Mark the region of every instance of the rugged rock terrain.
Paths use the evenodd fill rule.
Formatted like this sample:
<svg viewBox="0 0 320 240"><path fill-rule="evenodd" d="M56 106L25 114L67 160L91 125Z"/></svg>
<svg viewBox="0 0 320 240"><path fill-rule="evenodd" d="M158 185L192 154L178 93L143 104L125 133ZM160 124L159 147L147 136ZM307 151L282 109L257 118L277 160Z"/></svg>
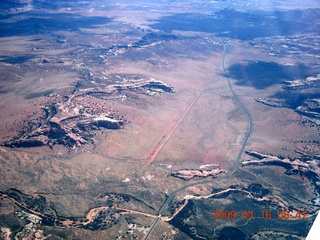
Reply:
<svg viewBox="0 0 320 240"><path fill-rule="evenodd" d="M246 151L247 155L257 158L257 160L246 160L241 162L242 166L247 166L252 165L256 166L269 165L280 166L286 169L286 174L291 175L295 175L299 174L303 180L308 179L313 186L315 194L319 196L320 194L319 179L320 181L320 165L319 161L320 157L317 155L312 155L312 156L304 154L298 151L302 156L301 158L289 159L291 158L285 158L281 156L276 156L269 154L265 154L254 151ZM312 200L318 204L320 199L316 198Z"/></svg>
<svg viewBox="0 0 320 240"><path fill-rule="evenodd" d="M284 81L285 85L284 84L283 89L286 93L285 97L277 98L254 98L254 100L268 106L280 108L290 108L301 115L302 115L311 122L317 124L319 127L320 123L320 103L319 94L317 94L317 90L320 86L320 74L314 77L308 77L305 79L298 79L290 81ZM290 92L292 92L292 96L290 96Z"/></svg>
<svg viewBox="0 0 320 240"><path fill-rule="evenodd" d="M283 89L290 90L299 90L306 89L314 87L320 87L320 74L316 75L318 76L312 77L308 77L305 79L299 79L291 81L285 81L286 86L283 87Z"/></svg>
<svg viewBox="0 0 320 240"><path fill-rule="evenodd" d="M102 128L107 129L114 130L122 128L127 120L121 114L113 112L109 109L105 109L98 105L90 104L88 100L91 97L107 100L119 99L123 101L127 98L127 94L130 93L153 95L164 92L175 92L172 87L154 79L147 79L142 77L130 79L125 78L118 84L92 84L93 86L80 88L81 84L78 84L72 94L64 97L62 102L55 102L51 105L43 108L44 114L43 118L36 120L29 120L27 129L22 129L20 135L9 141L2 143L3 146L12 147L34 147L47 145L51 147L56 144L61 144L69 148L78 148L87 143L93 141L90 139L94 136L93 132ZM50 93L51 97L57 95Z"/></svg>
<svg viewBox="0 0 320 240"><path fill-rule="evenodd" d="M225 173L225 171L219 168L218 169L206 170L182 170L175 172L174 171L171 175L175 177L180 178L187 181L193 178L198 177L206 178L212 176L210 177L215 178L222 173Z"/></svg>

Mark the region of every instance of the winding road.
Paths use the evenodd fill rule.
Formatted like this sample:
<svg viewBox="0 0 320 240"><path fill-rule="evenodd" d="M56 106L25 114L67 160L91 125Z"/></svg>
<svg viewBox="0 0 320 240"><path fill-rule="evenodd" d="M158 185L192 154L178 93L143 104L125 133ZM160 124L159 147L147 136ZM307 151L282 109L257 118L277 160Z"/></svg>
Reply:
<svg viewBox="0 0 320 240"><path fill-rule="evenodd" d="M184 190L189 187L202 184L211 182L223 179L228 177L232 175L236 170L238 166L241 159L241 157L249 139L251 135L253 127L253 125L251 113L244 103L241 102L241 101L233 89L233 88L224 65L226 53L227 48L221 38L220 41L223 46L223 53L222 62L221 62L224 73L227 80L229 89L232 93L234 99L245 112L248 118L249 124L248 132L247 133L241 148L234 164L231 170L224 175L220 177L218 177L212 180L212 179L200 182L190 184L180 188L171 193L168 197L162 208L160 210L157 218L155 222L154 222L145 238L145 240L149 240L148 239L151 235L154 229L160 220L163 213L169 204L176 195L180 192Z"/></svg>

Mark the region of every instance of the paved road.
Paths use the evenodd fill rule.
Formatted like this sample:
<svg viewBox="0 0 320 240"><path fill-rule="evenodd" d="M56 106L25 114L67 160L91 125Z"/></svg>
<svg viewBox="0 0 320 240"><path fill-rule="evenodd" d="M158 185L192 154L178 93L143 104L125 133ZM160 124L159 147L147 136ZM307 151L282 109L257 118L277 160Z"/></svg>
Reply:
<svg viewBox="0 0 320 240"><path fill-rule="evenodd" d="M223 52L223 56L221 64L222 64L223 70L228 83L228 86L234 98L239 105L245 112L248 118L249 124L248 132L247 133L241 149L240 150L235 162L234 165L231 170L224 175L223 176L208 180L200 182L190 184L176 190L169 195L166 201L163 206L160 210L157 218L147 235L146 234L145 240L148 240L154 229L160 220L161 216L169 204L176 195L180 192L191 186L198 185L224 179L232 175L236 170L238 166L241 159L241 157L249 139L251 135L253 126L251 113L244 103L241 102L241 101L233 89L233 88L224 65L226 53L227 48L223 41L220 38L220 42L222 43L224 49Z"/></svg>
<svg viewBox="0 0 320 240"><path fill-rule="evenodd" d="M223 41L220 38L220 41L222 44L224 48L223 54L222 65L226 79L227 79L229 88L234 98L242 109L244 110L248 118L249 124L248 132L247 133L241 149L240 150L235 163L233 167L224 177L232 175L236 170L241 159L241 156L247 144L248 140L250 137L252 132L253 126L252 118L251 113L244 103L243 104L237 95L234 91L227 73L225 68L224 61L225 63L226 50L227 48Z"/></svg>

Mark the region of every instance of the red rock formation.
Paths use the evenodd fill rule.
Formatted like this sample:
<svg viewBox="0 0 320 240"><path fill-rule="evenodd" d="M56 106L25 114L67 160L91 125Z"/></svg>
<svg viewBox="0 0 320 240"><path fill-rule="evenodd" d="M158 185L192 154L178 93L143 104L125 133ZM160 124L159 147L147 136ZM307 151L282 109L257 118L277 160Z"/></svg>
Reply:
<svg viewBox="0 0 320 240"><path fill-rule="evenodd" d="M107 100L118 98L125 99L128 92L135 92L141 94L153 95L160 92L175 92L172 87L160 81L152 79L141 78L137 79L133 78L129 80L124 77L121 83L106 85L102 83L97 86L84 88L79 89L77 85L75 89L71 95L65 97L63 102L54 104L49 107L44 108L45 116L40 121L33 121L32 127L24 131L20 136L1 144L10 147L30 147L60 144L70 148L77 148L91 141L93 132L102 128L115 130L123 127L126 120L121 116L117 115L110 111L102 109L97 103L90 105L88 95Z"/></svg>
<svg viewBox="0 0 320 240"><path fill-rule="evenodd" d="M189 180L195 177L201 177L206 178L211 176L214 178L218 176L220 174L226 172L223 170L219 169L205 170L182 170L175 172L174 171L171 175L175 177L180 178L184 180Z"/></svg>

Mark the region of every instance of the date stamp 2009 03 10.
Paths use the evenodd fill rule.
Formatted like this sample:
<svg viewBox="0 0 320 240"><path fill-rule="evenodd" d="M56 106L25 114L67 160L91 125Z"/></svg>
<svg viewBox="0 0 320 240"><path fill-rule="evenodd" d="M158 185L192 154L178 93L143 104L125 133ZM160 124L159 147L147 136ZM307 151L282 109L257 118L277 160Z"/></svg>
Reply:
<svg viewBox="0 0 320 240"><path fill-rule="evenodd" d="M240 213L234 210L213 210L212 213L212 218L216 220L217 219L253 219L255 218L270 219L274 218L287 220L290 219L303 219L307 216L307 211L305 210L292 211L286 210L280 210L275 213L271 210L262 210L262 211L258 213L253 211L254 210L244 210Z"/></svg>

